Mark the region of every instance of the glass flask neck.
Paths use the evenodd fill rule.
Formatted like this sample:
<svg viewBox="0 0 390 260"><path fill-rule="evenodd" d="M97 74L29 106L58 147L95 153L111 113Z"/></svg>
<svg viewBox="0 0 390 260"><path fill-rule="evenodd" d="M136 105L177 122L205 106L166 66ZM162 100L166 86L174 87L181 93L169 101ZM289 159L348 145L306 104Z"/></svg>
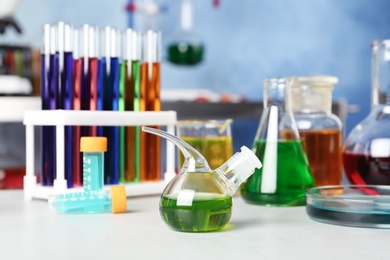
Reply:
<svg viewBox="0 0 390 260"><path fill-rule="evenodd" d="M375 106L379 104L390 105L390 72L389 74L390 66L390 39L385 40L380 40L372 42L372 66L372 106Z"/></svg>
<svg viewBox="0 0 390 260"><path fill-rule="evenodd" d="M264 89L263 88L264 104L264 108L269 108L273 106L276 106L280 112L282 112L286 111L286 95L285 91L286 81L283 79L276 79L273 78L269 79L265 79L263 83Z"/></svg>

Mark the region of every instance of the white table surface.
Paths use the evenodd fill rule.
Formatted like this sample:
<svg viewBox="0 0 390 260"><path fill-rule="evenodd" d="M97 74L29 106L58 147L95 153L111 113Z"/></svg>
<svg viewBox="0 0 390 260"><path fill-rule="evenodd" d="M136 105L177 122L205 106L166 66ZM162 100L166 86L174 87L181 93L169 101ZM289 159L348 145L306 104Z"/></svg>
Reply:
<svg viewBox="0 0 390 260"><path fill-rule="evenodd" d="M49 209L46 201L37 200L24 202L22 190L1 190L0 195L0 259L200 259L328 259L390 259L390 229L354 228L324 224L310 220L307 216L304 207L265 207L246 204L239 195L233 198L233 215L228 225L223 231L210 233L183 233L170 230L160 218L158 207L159 196L128 198L128 212L123 214L59 215Z"/></svg>

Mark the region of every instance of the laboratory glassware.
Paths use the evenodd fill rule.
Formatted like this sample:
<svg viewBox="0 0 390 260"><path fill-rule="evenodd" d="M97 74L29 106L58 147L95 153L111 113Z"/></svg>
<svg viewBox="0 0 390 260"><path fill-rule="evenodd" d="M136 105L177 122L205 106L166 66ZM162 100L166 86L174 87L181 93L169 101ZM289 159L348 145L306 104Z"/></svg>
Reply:
<svg viewBox="0 0 390 260"><path fill-rule="evenodd" d="M390 185L390 87L390 39L373 41L372 46L372 76L371 111L368 116L355 126L347 138L343 147L343 164L345 173L348 179L352 184L361 185L367 184L374 185Z"/></svg>
<svg viewBox="0 0 390 260"><path fill-rule="evenodd" d="M143 41L143 54L141 66L140 93L140 111L161 111L160 88L160 60L161 62L160 52L161 36L159 32L149 30L144 34ZM157 136L149 135L145 133L141 132L140 141L140 181L160 181L161 177L161 160L160 151L161 147L160 140ZM157 128L159 126L152 126Z"/></svg>
<svg viewBox="0 0 390 260"><path fill-rule="evenodd" d="M227 119L225 120L182 120L177 122L177 129L178 137L189 144L204 156L208 163L211 169L216 169L229 159L233 154L233 149L231 129L232 119ZM184 163L184 158L182 154L179 155L179 164L180 166Z"/></svg>
<svg viewBox="0 0 390 260"><path fill-rule="evenodd" d="M337 77L327 76L301 76L299 77L293 77L288 80L288 84L291 94L291 107L298 130L304 146L314 180L316 186L335 185L341 185L342 179L342 164L341 160L342 144L342 125L341 121L336 115L332 114L332 95L333 87L338 81Z"/></svg>
<svg viewBox="0 0 390 260"><path fill-rule="evenodd" d="M381 228L390 228L390 186L386 185L347 185L339 186L322 186L309 189L306 194L307 200L306 211L309 217L314 220L325 223L338 225L358 227Z"/></svg>
<svg viewBox="0 0 390 260"><path fill-rule="evenodd" d="M93 213L99 213L106 212L119 213L126 212L127 208L126 194L124 186L118 185L120 186L111 186L109 190L89 191L77 192L73 192L50 196L48 201L50 208L61 214Z"/></svg>
<svg viewBox="0 0 390 260"><path fill-rule="evenodd" d="M169 182L162 194L160 201L160 213L163 220L172 230L187 232L207 232L219 230L225 226L230 219L232 212L232 197L239 188L242 182L246 179L253 173L255 168L261 168L261 163L254 153L244 146L241 148L241 152L235 154L227 161L215 170L211 170L205 158L196 150L178 137L171 135L164 131L147 127L142 127L143 131L163 137L172 142L181 150L184 155L185 159L183 166L177 176Z"/></svg>
<svg viewBox="0 0 390 260"><path fill-rule="evenodd" d="M108 211L112 211L114 213L125 212L127 207L126 203L126 192L124 186L111 186L109 190L104 190L104 152L107 151L107 137L81 137L80 142L80 151L83 152L83 179L84 187L82 192L72 192L54 195L50 196L48 201L50 207L58 213L64 214L87 213L96 213Z"/></svg>
<svg viewBox="0 0 390 260"><path fill-rule="evenodd" d="M181 16L180 29L176 31L168 42L168 60L173 63L179 65L195 65L201 62L203 58L204 46L200 38L194 30L193 27L193 5L192 0L181 0Z"/></svg>
<svg viewBox="0 0 390 260"><path fill-rule="evenodd" d="M264 100L264 108L257 131L252 149L263 164L262 168L256 170L254 174L247 179L241 186L241 195L245 201L252 204L286 206L305 205L305 191L314 186L314 182L306 155L299 136L298 130L289 106L290 102L285 102L289 97L286 87L286 79L269 78L264 80L263 96Z"/></svg>
<svg viewBox="0 0 390 260"><path fill-rule="evenodd" d="M104 154L107 150L107 137L81 137L80 142L80 151L83 152L83 177L84 191L99 191L103 189L104 181Z"/></svg>

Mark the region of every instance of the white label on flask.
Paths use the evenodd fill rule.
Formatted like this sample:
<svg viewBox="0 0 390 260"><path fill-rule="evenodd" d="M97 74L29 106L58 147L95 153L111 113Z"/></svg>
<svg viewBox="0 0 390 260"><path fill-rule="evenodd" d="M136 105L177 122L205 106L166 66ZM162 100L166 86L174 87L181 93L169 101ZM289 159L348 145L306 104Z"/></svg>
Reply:
<svg viewBox="0 0 390 260"><path fill-rule="evenodd" d="M178 193L177 202L177 206L192 206L193 201L195 193L195 191L193 190L183 190Z"/></svg>
<svg viewBox="0 0 390 260"><path fill-rule="evenodd" d="M376 138L378 139L373 139L371 143L371 150L370 148L371 156L374 158L385 158L390 157L390 139L388 138Z"/></svg>
<svg viewBox="0 0 390 260"><path fill-rule="evenodd" d="M271 106L270 109L268 126L267 133L266 145L264 153L263 166L262 174L261 193L272 193L276 191L277 175L277 156L278 134L278 106Z"/></svg>

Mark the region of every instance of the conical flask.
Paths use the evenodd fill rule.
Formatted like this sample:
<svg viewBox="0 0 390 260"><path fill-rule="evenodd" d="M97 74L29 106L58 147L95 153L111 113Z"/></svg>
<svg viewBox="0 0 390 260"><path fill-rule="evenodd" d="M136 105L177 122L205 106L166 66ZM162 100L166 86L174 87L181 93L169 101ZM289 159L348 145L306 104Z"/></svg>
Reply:
<svg viewBox="0 0 390 260"><path fill-rule="evenodd" d="M147 127L142 127L143 131L161 136L174 143L183 153L185 159L182 167L178 175L167 185L162 194L160 202L160 213L163 220L172 230L187 232L206 232L218 230L225 226L230 219L232 212L232 197L239 188L242 183L254 172L255 168L260 168L261 164L259 160L251 150L244 146L241 148L241 152L235 154L227 161L215 170L211 170L206 160L198 151L182 140L161 130Z"/></svg>
<svg viewBox="0 0 390 260"><path fill-rule="evenodd" d="M390 185L390 86L390 39L385 40L380 40L372 42L372 90L371 111L369 115L353 129L347 138L343 148L343 164L345 173L348 179L352 184L361 185L367 184L376 185Z"/></svg>
<svg viewBox="0 0 390 260"><path fill-rule="evenodd" d="M303 148L295 121L291 112L290 106L289 97L285 79L278 79L272 78L264 80L263 85L264 108L254 142L252 149L263 164L262 168L256 170L254 174L247 179L241 186L241 193L244 200L252 204L285 206L305 205L305 191L309 188L313 187L314 183L306 155Z"/></svg>

